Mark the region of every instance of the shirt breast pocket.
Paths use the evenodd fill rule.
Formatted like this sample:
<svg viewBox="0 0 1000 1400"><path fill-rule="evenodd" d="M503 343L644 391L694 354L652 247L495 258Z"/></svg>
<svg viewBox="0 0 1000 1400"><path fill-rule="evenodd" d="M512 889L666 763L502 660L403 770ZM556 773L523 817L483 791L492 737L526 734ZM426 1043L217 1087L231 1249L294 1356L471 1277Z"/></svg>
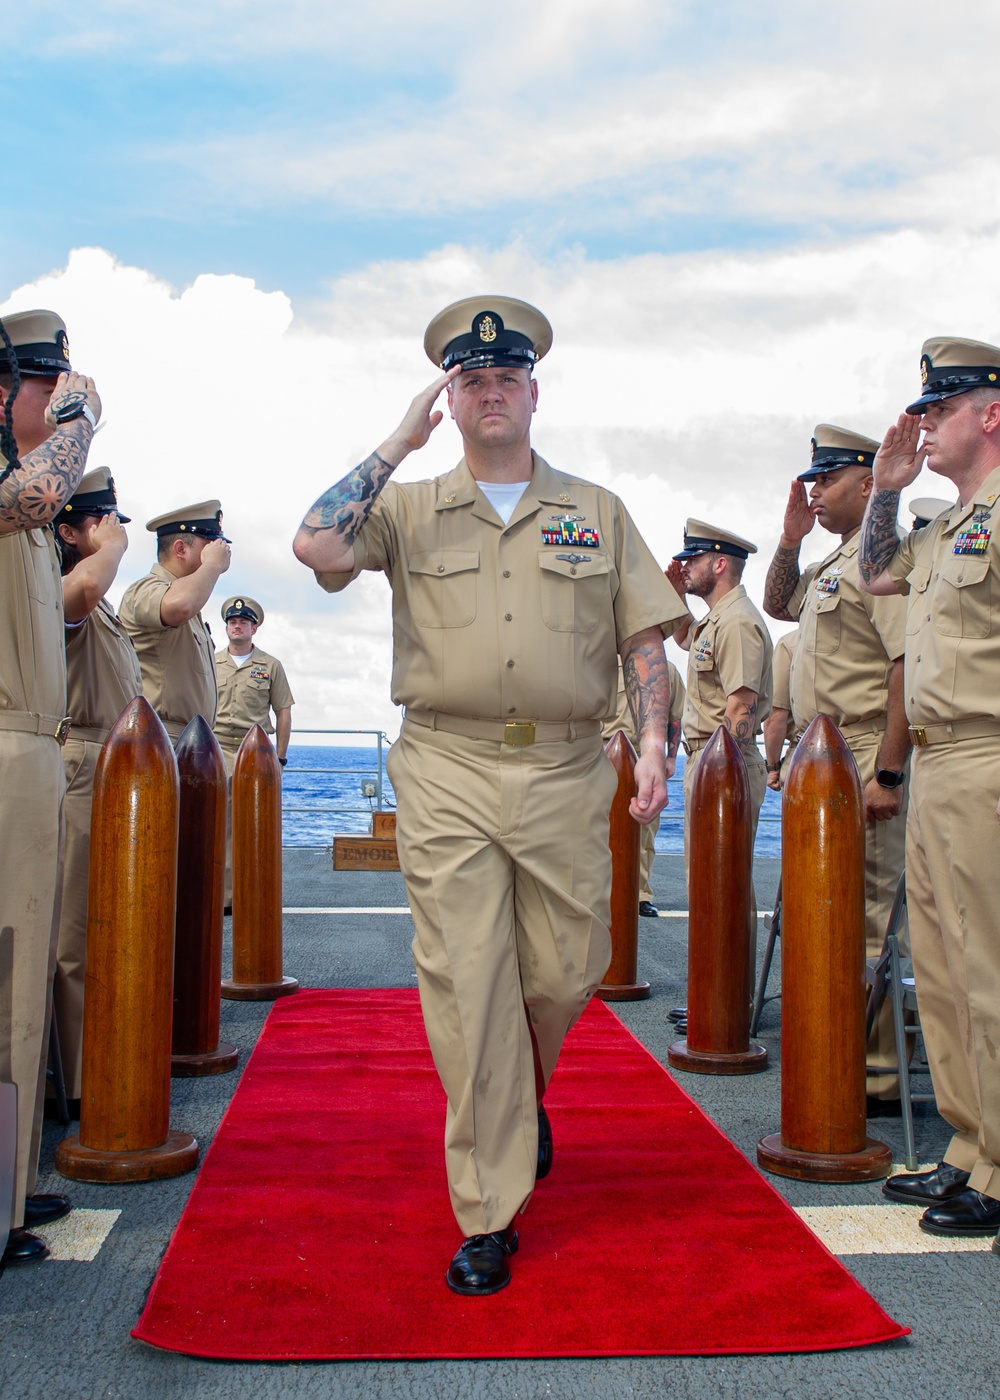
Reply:
<svg viewBox="0 0 1000 1400"><path fill-rule="evenodd" d="M470 625L476 617L480 556L477 550L438 550L415 553L408 562L408 601L413 620L419 627L433 629L464 627Z"/></svg>
<svg viewBox="0 0 1000 1400"><path fill-rule="evenodd" d="M817 596L814 609L815 617L815 627L814 650L816 654L827 655L837 653L841 643L841 595L839 590L832 593Z"/></svg>
<svg viewBox="0 0 1000 1400"><path fill-rule="evenodd" d="M935 628L942 635L984 639L991 634L992 588L989 557L977 557L953 554L946 557L942 564L933 612Z"/></svg>
<svg viewBox="0 0 1000 1400"><path fill-rule="evenodd" d="M553 632L593 633L603 616L612 614L608 578L608 559L602 554L589 554L581 561L575 562L541 550L539 554L542 622Z"/></svg>

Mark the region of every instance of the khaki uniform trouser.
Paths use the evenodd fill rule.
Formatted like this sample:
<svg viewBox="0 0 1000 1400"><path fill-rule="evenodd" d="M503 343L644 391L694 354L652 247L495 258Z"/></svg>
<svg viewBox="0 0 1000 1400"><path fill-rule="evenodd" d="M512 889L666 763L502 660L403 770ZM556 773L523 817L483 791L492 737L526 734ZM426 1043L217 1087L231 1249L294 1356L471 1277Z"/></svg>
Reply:
<svg viewBox="0 0 1000 1400"><path fill-rule="evenodd" d="M914 749L911 764L912 777L906 852L908 912L919 1012L939 1112L955 1130L943 1160L970 1174L969 1187L1000 1200L1000 905L997 898L997 872L1000 867L1000 826L995 815L1000 786L1000 738L993 736Z"/></svg>
<svg viewBox="0 0 1000 1400"><path fill-rule="evenodd" d="M536 1044L541 1083L549 1082L565 1036L602 980L610 961L610 862L608 816L617 781L599 736L520 746L450 734L406 721L386 766L397 798L397 847L416 929L413 948L426 1032L448 1103L445 1133L446 1166L453 1209L464 1236L504 1229L531 1198L537 1160Z"/></svg>
<svg viewBox="0 0 1000 1400"><path fill-rule="evenodd" d="M651 877L655 854L655 836L660 826L660 818L656 817L652 822L640 826L640 873L639 896L640 902L655 902L651 884Z"/></svg>
<svg viewBox="0 0 1000 1400"><path fill-rule="evenodd" d="M903 787L903 806L899 815L887 821L867 822L865 828L865 901L866 917L865 936L866 958L875 960L881 954L896 888L905 863L907 810L909 795L909 777ZM890 1067L897 1063L891 1001L887 996L878 1014L868 1041L866 1056L868 1067ZM874 734L850 738L847 742L858 766L863 788L873 777L882 734ZM899 1080L896 1074L870 1074L866 1081L866 1092L873 1097L899 1099ZM905 926L900 941L904 952L909 948ZM909 1056L913 1053L915 1038L907 1037Z"/></svg>
<svg viewBox="0 0 1000 1400"><path fill-rule="evenodd" d="M53 739L11 731L0 735L3 777L3 816L0 822L0 926L13 930L12 1018L9 1025L0 1024L0 1032L9 1047L12 1080L18 1086L18 1135L15 1191L12 1220L14 1227L23 1225L24 1197L35 1192L42 1122L43 1103L62 872L62 803L65 781L60 747Z"/></svg>
<svg viewBox="0 0 1000 1400"><path fill-rule="evenodd" d="M232 783L235 764L241 740L231 747L219 741L225 762L227 775L225 878L224 887L224 907L228 908L232 906L233 888L232 847Z"/></svg>
<svg viewBox="0 0 1000 1400"><path fill-rule="evenodd" d="M102 746L100 742L80 739L71 734L61 752L67 784L63 807L65 823L65 853L55 975L53 992L67 1096L74 1099L82 1096L81 1076L84 996L85 988L92 794L95 771Z"/></svg>

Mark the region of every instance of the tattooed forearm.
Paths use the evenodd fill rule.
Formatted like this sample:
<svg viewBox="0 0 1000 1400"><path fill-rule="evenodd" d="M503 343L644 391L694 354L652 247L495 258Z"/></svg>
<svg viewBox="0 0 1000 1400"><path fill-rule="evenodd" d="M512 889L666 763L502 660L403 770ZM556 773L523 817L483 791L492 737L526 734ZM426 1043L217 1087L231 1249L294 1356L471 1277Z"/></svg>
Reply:
<svg viewBox="0 0 1000 1400"><path fill-rule="evenodd" d="M59 428L52 436L22 459L19 466L0 485L0 520L17 530L25 530L48 524L75 491L84 471L94 430L84 417Z"/></svg>
<svg viewBox="0 0 1000 1400"><path fill-rule="evenodd" d="M624 680L629 705L634 718L640 746L646 737L664 745L667 737L669 720L669 675L661 636L658 629L653 634L642 634L630 640L622 654ZM647 635L656 638L652 640L640 640Z"/></svg>
<svg viewBox="0 0 1000 1400"><path fill-rule="evenodd" d="M754 743L756 730L756 719L758 708L758 697L754 692L742 691L729 696L723 722L736 741L742 752L746 753Z"/></svg>
<svg viewBox="0 0 1000 1400"><path fill-rule="evenodd" d="M799 581L800 576L799 563L799 548L782 547L779 543L768 571L765 583L764 602L765 611L773 618L784 621L796 620L786 609Z"/></svg>
<svg viewBox="0 0 1000 1400"><path fill-rule="evenodd" d="M864 583L869 583L886 568L898 550L897 518L900 492L896 490L876 489L869 500L862 523L859 547L859 570Z"/></svg>
<svg viewBox="0 0 1000 1400"><path fill-rule="evenodd" d="M302 530L309 534L314 534L321 530L332 530L341 536L346 546L352 545L369 514L374 503L394 468L382 459L376 452L324 493L312 506L302 521Z"/></svg>
<svg viewBox="0 0 1000 1400"><path fill-rule="evenodd" d="M672 720L668 722L667 743L667 755L671 758L676 758L680 742L681 732L681 722Z"/></svg>

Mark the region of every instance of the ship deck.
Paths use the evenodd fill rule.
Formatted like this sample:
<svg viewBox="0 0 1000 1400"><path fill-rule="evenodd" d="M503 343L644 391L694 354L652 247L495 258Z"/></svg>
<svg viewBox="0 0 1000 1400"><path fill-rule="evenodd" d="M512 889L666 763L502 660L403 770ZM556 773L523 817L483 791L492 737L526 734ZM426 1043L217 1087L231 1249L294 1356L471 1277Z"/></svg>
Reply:
<svg viewBox="0 0 1000 1400"><path fill-rule="evenodd" d="M54 1170L54 1148L67 1130L46 1124L39 1191L68 1191L77 1206L117 1215L92 1261L58 1259L8 1269L0 1279L0 1393L20 1400L111 1397L307 1397L312 1396L433 1397L475 1393L495 1397L644 1397L667 1393L687 1397L812 1397L997 1395L995 1326L1000 1310L1000 1260L983 1240L955 1248L920 1235L912 1212L885 1202L877 1183L842 1187L768 1178L794 1207L880 1207L888 1223L906 1217L896 1236L889 1230L878 1252L843 1256L843 1262L889 1313L914 1330L899 1342L850 1351L798 1355L286 1364L215 1363L151 1349L129 1336L195 1177L127 1186L68 1185ZM307 987L415 986L409 947L412 931L402 879L395 873L333 873L329 851L286 849L284 872L284 970ZM687 925L682 856L658 855L653 877L661 918L640 920L639 975L653 984L650 1000L616 1005L622 1019L662 1064L674 1035L666 1012L685 1000ZM770 1070L748 1077L678 1076L685 1088L753 1163L757 1139L780 1126L780 1001L765 1008L759 1039L770 1050ZM238 1044L242 1059L236 1073L173 1082L172 1126L195 1133L203 1150L209 1145L271 1004L223 1001L221 1039ZM916 1117L920 1163L935 1163L948 1139L948 1128L931 1108ZM777 885L778 861L757 860L755 878L759 906L769 908ZM868 1129L903 1155L899 1120L878 1120ZM442 1269L458 1241L441 1240ZM678 1305L697 1308L698 1299L683 1298ZM780 951L771 979L777 991Z"/></svg>

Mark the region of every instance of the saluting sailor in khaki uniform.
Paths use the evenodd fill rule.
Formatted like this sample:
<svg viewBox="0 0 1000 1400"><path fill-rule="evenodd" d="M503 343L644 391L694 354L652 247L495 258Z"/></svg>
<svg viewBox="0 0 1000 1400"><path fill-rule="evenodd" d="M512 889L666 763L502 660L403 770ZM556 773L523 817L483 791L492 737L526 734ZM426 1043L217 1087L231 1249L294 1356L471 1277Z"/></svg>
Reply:
<svg viewBox="0 0 1000 1400"><path fill-rule="evenodd" d="M291 710L294 700L281 662L261 650L253 640L264 619L264 608L249 596L233 596L223 603L221 613L228 639L228 647L217 650L215 657L218 697L217 715L214 730L224 755L230 787L238 750L249 729L258 723L268 735L275 734L275 746L279 764L285 767L291 730ZM231 906L232 880L232 816L230 803L227 808L227 828L225 906ZM270 722L272 709L276 720Z"/></svg>
<svg viewBox="0 0 1000 1400"><path fill-rule="evenodd" d="M540 1101L563 1041L607 969L610 957L608 813L617 780L603 750L600 725L611 713L619 651L641 734L632 814L645 823L658 815L666 800L664 757L669 703L663 633L684 611L619 500L608 491L554 469L530 450L529 430L538 392L532 366L551 346L551 327L538 310L504 296L456 302L432 321L425 338L427 354L447 371L414 400L401 425L371 457L313 505L296 538L295 551L330 592L344 588L363 568L384 571L392 582L394 636L393 699L407 710L387 766L398 800L398 848L416 928L414 951L427 1034L448 1099L445 1145L452 1204L465 1238L447 1273L449 1287L466 1294L490 1294L507 1285L517 1238L512 1222L549 1166L552 1140ZM433 404L447 386L449 408L463 438L465 456L451 473L434 481L386 484L395 466L423 444L444 415ZM391 1269L391 1248L377 1267Z"/></svg>
<svg viewBox="0 0 1000 1400"><path fill-rule="evenodd" d="M669 679L670 699L666 753L666 777L668 781L674 777L681 736L681 722L686 696L684 684L675 665L668 660L666 664ZM655 857L655 836L661 821L659 817L640 827L640 859L639 914L643 917L659 917L651 885L652 869ZM635 721L629 701L622 668L619 660L616 711L614 719L604 725L603 733L606 741L621 730L634 746L638 740Z"/></svg>
<svg viewBox="0 0 1000 1400"><path fill-rule="evenodd" d="M933 1171L891 1178L882 1189L893 1198L928 1205L920 1225L934 1234L993 1235L1000 1227L1000 907L996 875L1000 865L1000 374L1000 348L978 342L938 338L925 342L922 357L923 393L888 431L875 461L873 494L861 529L860 568L865 588L879 596L899 591L906 595L905 703L913 744L906 858L908 914L919 1011L939 1112L955 1130L943 1161ZM949 511L899 542L895 527L900 490L916 478L923 462L955 484L959 498Z"/></svg>
<svg viewBox="0 0 1000 1400"><path fill-rule="evenodd" d="M770 714L762 723L768 788L780 792L788 765L797 743L796 728L792 717L789 680L792 654L796 644L798 632L797 628L780 637L774 644L772 663L772 706Z"/></svg>
<svg viewBox="0 0 1000 1400"><path fill-rule="evenodd" d="M150 573L130 586L122 599L120 617L135 646L142 672L144 696L160 718L172 740L177 740L194 715L201 715L211 727L215 723L217 700L215 650L201 612L221 575L229 569L231 558L230 542L222 532L222 512L219 500L208 500L150 519L145 528L157 536L157 561Z"/></svg>
<svg viewBox="0 0 1000 1400"><path fill-rule="evenodd" d="M773 647L767 625L740 582L748 554L757 552L755 545L728 531L691 518L685 523L684 548L676 555L666 574L680 595L698 596L707 602L710 612L697 623L690 619L675 631L674 640L689 652L686 702L682 722L684 748L688 756L684 777L685 812L689 813L694 778L700 753L717 728L723 723L736 741L746 761L749 782L754 835L766 788L766 767L755 742L763 721L770 712L772 689L771 671ZM685 822L685 846L687 850L689 822Z"/></svg>
<svg viewBox="0 0 1000 1400"><path fill-rule="evenodd" d="M70 1208L66 1198L35 1195L61 876L61 809L65 783L60 747L67 725L62 596L51 521L79 484L101 406L93 381L71 371L65 325L49 310L5 316L0 337L0 756L3 778L0 818L0 927L13 935L12 1018L0 1026L0 1074L18 1087L17 1143L12 1230L3 1245L4 1264L46 1257L47 1245L27 1227L60 1217Z"/></svg>
<svg viewBox="0 0 1000 1400"><path fill-rule="evenodd" d="M62 564L69 711L74 721L62 753L67 782L64 806L66 841L54 996L67 1094L71 1101L81 1098L82 1039L86 960L92 789L97 760L109 730L131 700L141 693L141 674L133 645L105 596L114 581L128 542L124 526L131 518L118 514L114 481L106 466L87 473L55 521Z"/></svg>
<svg viewBox="0 0 1000 1400"><path fill-rule="evenodd" d="M865 814L866 954L871 959L879 956L905 855L906 778L910 748L903 698L903 656L905 640L905 604L900 596L875 597L861 590L857 556L861 521L872 487L872 466L879 443L849 429L820 423L813 432L810 466L792 484L780 538L765 584L764 610L779 620L799 620L798 642L791 662L790 693L793 720L799 736L820 712L835 722L855 758L864 788ZM872 1070L896 1064L891 1002L885 1000L869 1040L867 1059ZM899 1114L899 1084L896 1075L870 1073L867 1082L869 1117ZM799 547L816 522L842 539L823 561L799 570Z"/></svg>

